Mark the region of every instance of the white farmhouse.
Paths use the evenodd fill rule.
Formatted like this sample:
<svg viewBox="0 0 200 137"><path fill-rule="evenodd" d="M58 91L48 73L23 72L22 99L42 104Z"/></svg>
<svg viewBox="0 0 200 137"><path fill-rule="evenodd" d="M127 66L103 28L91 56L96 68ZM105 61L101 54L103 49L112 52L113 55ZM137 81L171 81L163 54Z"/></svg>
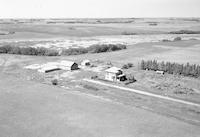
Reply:
<svg viewBox="0 0 200 137"><path fill-rule="evenodd" d="M124 75L123 72L120 68L114 67L112 67L104 71L106 72L105 76L105 79L109 81L125 81L126 79L125 73Z"/></svg>

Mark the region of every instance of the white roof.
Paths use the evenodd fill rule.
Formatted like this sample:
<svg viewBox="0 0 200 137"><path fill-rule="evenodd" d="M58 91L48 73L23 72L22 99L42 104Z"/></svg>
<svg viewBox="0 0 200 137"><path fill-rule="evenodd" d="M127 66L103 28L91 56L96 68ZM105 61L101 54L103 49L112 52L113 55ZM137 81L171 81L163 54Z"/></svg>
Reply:
<svg viewBox="0 0 200 137"><path fill-rule="evenodd" d="M119 68L115 67L112 67L104 71L112 73L118 73L119 71L123 71Z"/></svg>
<svg viewBox="0 0 200 137"><path fill-rule="evenodd" d="M165 72L161 70L162 71L158 70L155 72Z"/></svg>
<svg viewBox="0 0 200 137"><path fill-rule="evenodd" d="M83 60L82 63L89 63L91 61L89 60Z"/></svg>
<svg viewBox="0 0 200 137"><path fill-rule="evenodd" d="M122 75L118 75L117 77L122 77L127 75L124 74L120 74Z"/></svg>
<svg viewBox="0 0 200 137"><path fill-rule="evenodd" d="M71 67L75 62L69 61L62 61L61 60L60 65Z"/></svg>

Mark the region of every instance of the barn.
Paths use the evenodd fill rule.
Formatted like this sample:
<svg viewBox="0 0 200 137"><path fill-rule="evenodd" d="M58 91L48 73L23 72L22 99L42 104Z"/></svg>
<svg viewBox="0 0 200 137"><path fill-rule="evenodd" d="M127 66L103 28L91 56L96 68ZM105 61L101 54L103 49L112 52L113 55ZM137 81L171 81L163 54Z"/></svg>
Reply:
<svg viewBox="0 0 200 137"><path fill-rule="evenodd" d="M43 65L41 65L41 67L37 70L40 72L47 73L52 71L61 70L75 70L79 69L78 66L78 64L74 62L70 61L62 61L58 62L49 62Z"/></svg>
<svg viewBox="0 0 200 137"><path fill-rule="evenodd" d="M75 70L79 69L78 64L72 61L61 61L59 64L59 68L63 70Z"/></svg>

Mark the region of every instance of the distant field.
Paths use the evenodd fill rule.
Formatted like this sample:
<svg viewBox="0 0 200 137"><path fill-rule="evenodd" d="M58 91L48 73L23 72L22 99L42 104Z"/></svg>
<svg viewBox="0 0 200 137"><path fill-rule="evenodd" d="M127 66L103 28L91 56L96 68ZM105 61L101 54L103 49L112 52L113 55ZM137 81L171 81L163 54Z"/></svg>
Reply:
<svg viewBox="0 0 200 137"><path fill-rule="evenodd" d="M126 50L119 51L106 53L92 54L79 55L73 56L64 57L62 58L76 59L80 60L85 58L90 59L100 59L109 62L113 62L119 65L120 66L125 63L131 62L135 64L137 67L137 64L143 59L147 59L145 60L151 59L155 59L159 61L168 61L181 63L185 63L189 62L191 63L200 64L200 41L198 40L191 40L187 41L169 42L165 42L145 43L141 43L134 45L132 45L128 46Z"/></svg>
<svg viewBox="0 0 200 137"><path fill-rule="evenodd" d="M134 41L125 42L126 38L123 43L123 41L110 41L97 39L89 40L88 41L84 39L85 40L81 40L63 41L35 41L13 42L6 42L0 43L0 45L26 46L37 47L53 48L57 49L81 47L88 47L92 45L100 43L123 44L127 45L127 49L119 51L103 53L93 54L88 54L69 56L64 56L59 58L75 59L79 60L86 59L96 59L96 60L100 59L104 61L111 62L113 62L119 65L123 65L122 64L131 62L135 65L137 65L142 59L147 60L153 60L155 59L159 61L167 61L180 63L184 63L186 64L187 62L195 64L200 64L200 40L187 40L167 42L152 42L140 43L140 41L137 45Z"/></svg>
<svg viewBox="0 0 200 137"><path fill-rule="evenodd" d="M183 63L187 62L200 64L199 46L200 42L200 34L166 34L172 31L188 30L199 31L200 29L200 19L196 18L145 18L141 19L133 18L127 19L28 19L30 20L23 19L19 20L15 19L5 19L0 20L0 31L8 35L0 35L0 45L32 46L33 47L59 48L80 47L87 47L92 45L101 43L114 44L126 44L129 48L126 50L116 52L97 54L98 55L89 54L77 56L71 56L66 58L94 58L98 59L100 58L107 61L111 61L119 63L128 62L132 62L136 63L142 59L155 59L163 61L171 61ZM181 37L183 41L171 42L161 42L163 39L172 40L176 37ZM12 32L14 33L7 33Z"/></svg>
<svg viewBox="0 0 200 137"><path fill-rule="evenodd" d="M62 38L52 39L38 39L16 40L12 39L8 40L4 39L0 40L0 46L8 45L12 46L27 47L41 47L55 49L61 50L60 49L84 47L87 47L95 45L108 44L115 44L132 45L140 43L157 42L163 41L164 40L173 41L173 39L177 37L181 37L182 40L191 40L195 39L196 40L200 40L200 34L148 34L144 35L117 35L107 36L79 37ZM173 42L170 42L170 44L173 44Z"/></svg>
<svg viewBox="0 0 200 137"><path fill-rule="evenodd" d="M15 32L14 34L4 35L0 35L0 39L47 39L58 38L79 37L97 36L114 35L120 35L125 33L129 34L160 34L167 33L171 31L188 30L192 30L199 31L200 29L199 20L189 19L150 19L136 19L131 19L75 19L57 19L52 20L48 19L42 20L0 20L0 31ZM152 23L157 24L152 26Z"/></svg>
<svg viewBox="0 0 200 137"><path fill-rule="evenodd" d="M18 136L22 137L51 136L117 136L121 137L126 136L146 136L154 136L164 137L168 136L185 137L198 137L199 133L200 117L200 111L198 107L173 102L141 95L125 91L97 85L85 82L82 78L100 77L105 77L105 69L111 66L121 67L125 64L132 63L132 67L128 69L123 69L126 75L132 74L137 81L128 85L122 82L118 83L112 82L115 84L165 96L173 97L197 103L200 103L200 78L182 77L184 76L166 74L162 75L152 71L140 70L139 65L142 59L147 60L169 61L171 62L200 64L200 34L170 34L168 32L184 30L200 31L200 19L196 18L181 18L143 19L132 18L128 19L19 19L0 19L0 46L11 45L9 46L37 47L54 48L59 49L64 48L87 47L98 43L115 44L125 44L127 48L119 51L100 53L65 56L35 56L7 54L0 54L0 136ZM62 60L70 60L79 64L80 70L72 71L61 70L48 73L41 73L36 70L27 69L29 65L41 66L49 62L58 62ZM91 62L91 67L80 66L80 62L88 58ZM58 86L52 86L52 80L58 79ZM173 41L175 37L181 37L183 40Z"/></svg>

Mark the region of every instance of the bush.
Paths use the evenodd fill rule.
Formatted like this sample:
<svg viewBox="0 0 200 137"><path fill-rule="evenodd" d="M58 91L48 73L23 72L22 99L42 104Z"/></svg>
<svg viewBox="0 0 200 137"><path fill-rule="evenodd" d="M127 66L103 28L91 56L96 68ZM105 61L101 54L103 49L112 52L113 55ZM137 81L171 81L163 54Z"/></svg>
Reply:
<svg viewBox="0 0 200 137"><path fill-rule="evenodd" d="M163 39L162 42L169 42L171 41L167 39Z"/></svg>
<svg viewBox="0 0 200 137"><path fill-rule="evenodd" d="M95 53L108 52L115 51L119 50L126 49L126 46L125 45L117 44L118 45L112 44L103 44L101 45L95 45L85 48L79 47L81 48L74 48L66 49L62 50L62 53L60 54L65 55L76 55L88 53Z"/></svg>
<svg viewBox="0 0 200 137"><path fill-rule="evenodd" d="M159 24L155 23L149 23L150 26L157 26Z"/></svg>
<svg viewBox="0 0 200 137"><path fill-rule="evenodd" d="M133 64L131 63L126 63L128 64L124 64L122 67L122 69L128 69L133 67Z"/></svg>
<svg viewBox="0 0 200 137"><path fill-rule="evenodd" d="M56 79L54 79L51 81L52 85L58 85L58 80Z"/></svg>
<svg viewBox="0 0 200 137"><path fill-rule="evenodd" d="M126 49L126 46L121 44L103 44L101 45L97 45L91 46L87 48L81 48L83 47L77 48L64 49L61 51L61 55L56 49L51 49L40 47L41 48L27 47L12 46L8 45L0 46L0 53L13 54L29 55L44 56L51 56L68 55L76 55L88 53L95 53L108 52L115 51L119 50Z"/></svg>
<svg viewBox="0 0 200 137"><path fill-rule="evenodd" d="M126 32L122 32L122 35L137 35L137 33L132 32L128 32L124 31Z"/></svg>
<svg viewBox="0 0 200 137"><path fill-rule="evenodd" d="M12 47L8 53L11 54L21 54L21 49L18 47L13 47L13 49Z"/></svg>
<svg viewBox="0 0 200 137"><path fill-rule="evenodd" d="M99 77L96 75L94 76L92 76L91 79L97 79Z"/></svg>
<svg viewBox="0 0 200 137"><path fill-rule="evenodd" d="M127 78L129 82L136 82L137 81L133 75L131 73Z"/></svg>
<svg viewBox="0 0 200 137"><path fill-rule="evenodd" d="M85 48L80 48L82 47L78 48L71 48L62 50L61 54L64 55L76 55L88 53L87 49Z"/></svg>
<svg viewBox="0 0 200 137"><path fill-rule="evenodd" d="M125 63L122 67L122 69L128 69L128 65L126 64Z"/></svg>
<svg viewBox="0 0 200 137"><path fill-rule="evenodd" d="M30 55L45 56L58 56L59 54L60 53L56 50L44 48L40 48L28 47L24 47L14 46L7 45L3 46L0 46L0 53L15 54L26 55Z"/></svg>
<svg viewBox="0 0 200 137"><path fill-rule="evenodd" d="M47 55L46 54L47 49L42 47L38 47L40 48L37 48L37 54L41 56Z"/></svg>
<svg viewBox="0 0 200 137"><path fill-rule="evenodd" d="M58 56L59 55L58 51L54 50L46 50L45 52L45 56Z"/></svg>
<svg viewBox="0 0 200 137"><path fill-rule="evenodd" d="M131 74L127 76L127 80L129 80L124 84L127 85L133 83L137 81L133 75Z"/></svg>
<svg viewBox="0 0 200 137"><path fill-rule="evenodd" d="M37 55L36 49L37 50L36 48L28 47L19 47L20 49L20 54L25 55Z"/></svg>
<svg viewBox="0 0 200 137"><path fill-rule="evenodd" d="M173 31L169 32L171 34L200 34L200 31L196 31L188 30L181 30L177 31Z"/></svg>
<svg viewBox="0 0 200 137"><path fill-rule="evenodd" d="M96 65L92 64L90 67L92 68L93 67L98 67Z"/></svg>
<svg viewBox="0 0 200 137"><path fill-rule="evenodd" d="M175 37L173 41L181 41L183 39L180 37L176 37L176 39Z"/></svg>
<svg viewBox="0 0 200 137"><path fill-rule="evenodd" d="M133 64L131 63L129 63L127 64L129 68L133 67Z"/></svg>

